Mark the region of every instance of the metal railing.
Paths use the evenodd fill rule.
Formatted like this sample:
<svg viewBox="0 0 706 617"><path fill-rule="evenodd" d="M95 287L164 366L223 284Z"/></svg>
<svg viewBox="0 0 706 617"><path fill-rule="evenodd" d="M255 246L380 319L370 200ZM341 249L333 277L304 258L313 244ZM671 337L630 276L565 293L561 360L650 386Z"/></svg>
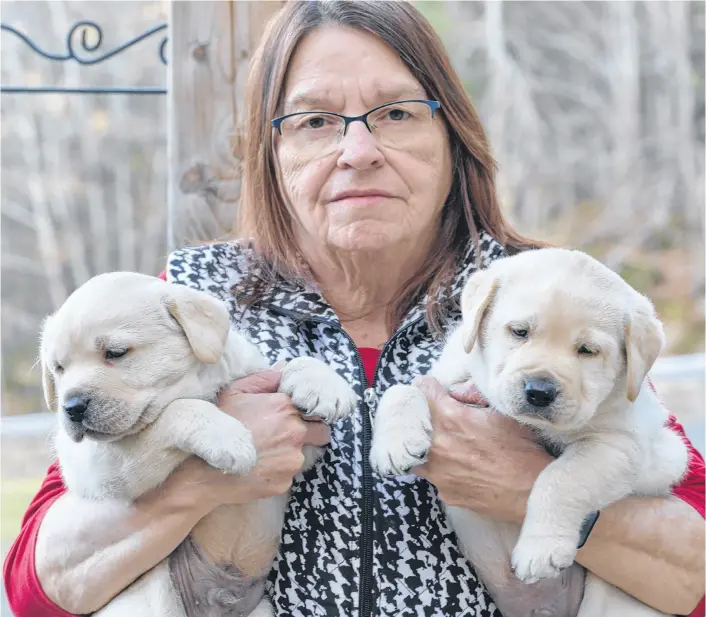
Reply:
<svg viewBox="0 0 706 617"><path fill-rule="evenodd" d="M82 65L94 65L112 58L130 48L168 29L168 23L159 24L107 51L100 50L104 38L101 26L92 21L83 20L76 23L71 27L66 36L65 51L57 54L43 50L28 36L9 24L0 23L0 32L14 34L37 54L49 60L59 62L76 62ZM162 95L167 93L167 88L156 86L84 87L45 85L36 86L0 84L0 93L26 94L43 93L92 94L119 94ZM167 65L166 51L169 37L165 34L162 38L157 51L162 64Z"/></svg>

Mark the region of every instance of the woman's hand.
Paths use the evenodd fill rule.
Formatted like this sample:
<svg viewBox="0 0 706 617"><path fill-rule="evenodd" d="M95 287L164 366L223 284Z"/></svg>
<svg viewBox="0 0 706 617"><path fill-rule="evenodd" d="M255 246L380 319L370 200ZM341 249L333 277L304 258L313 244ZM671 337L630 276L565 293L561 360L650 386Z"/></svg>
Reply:
<svg viewBox="0 0 706 617"><path fill-rule="evenodd" d="M480 407L470 407L459 400L479 405L485 403L480 395L468 384L454 388L452 398L434 378L421 377L414 382L426 395L432 413L433 439L427 462L413 471L435 485L442 500L449 505L464 507L485 515L521 523L524 518L527 500L535 480L541 471L551 462L552 458L535 440L531 432L510 418Z"/></svg>
<svg viewBox="0 0 706 617"><path fill-rule="evenodd" d="M214 507L225 504L242 503L283 494L290 488L293 476L301 470L304 462L302 448L306 445L324 446L330 439L330 428L322 422L305 420L300 412L286 395L277 393L282 372L274 369L269 369L236 381L218 397L218 405L222 410L240 421L251 431L258 455L257 465L251 472L242 476L228 475L209 466L200 459L194 457L185 462L177 473L188 475L192 481L202 484L204 498L210 501Z"/></svg>

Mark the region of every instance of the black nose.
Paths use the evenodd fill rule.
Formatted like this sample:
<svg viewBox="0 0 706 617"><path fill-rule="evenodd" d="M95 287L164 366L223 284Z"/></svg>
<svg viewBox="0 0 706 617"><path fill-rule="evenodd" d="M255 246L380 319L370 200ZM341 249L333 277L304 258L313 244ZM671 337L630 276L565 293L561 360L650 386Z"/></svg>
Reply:
<svg viewBox="0 0 706 617"><path fill-rule="evenodd" d="M555 384L551 381L547 379L531 379L525 385L525 393L527 401L532 405L538 407L547 407L557 398L557 389Z"/></svg>
<svg viewBox="0 0 706 617"><path fill-rule="evenodd" d="M90 401L87 397L81 396L74 396L67 400L64 405L64 409L67 413L71 421L74 422L79 423L83 421L84 417Z"/></svg>

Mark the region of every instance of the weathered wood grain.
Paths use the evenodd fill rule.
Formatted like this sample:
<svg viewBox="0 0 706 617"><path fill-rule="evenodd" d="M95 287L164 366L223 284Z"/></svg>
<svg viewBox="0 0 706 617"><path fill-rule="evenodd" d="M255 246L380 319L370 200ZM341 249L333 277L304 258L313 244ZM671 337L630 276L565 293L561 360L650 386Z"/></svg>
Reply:
<svg viewBox="0 0 706 617"><path fill-rule="evenodd" d="M172 3L170 77L169 107L170 195L170 248L218 238L227 234L235 218L240 190L239 136L234 130L240 119L244 89L250 55L258 43L268 19L283 5L282 1L217 1L183 1Z"/></svg>

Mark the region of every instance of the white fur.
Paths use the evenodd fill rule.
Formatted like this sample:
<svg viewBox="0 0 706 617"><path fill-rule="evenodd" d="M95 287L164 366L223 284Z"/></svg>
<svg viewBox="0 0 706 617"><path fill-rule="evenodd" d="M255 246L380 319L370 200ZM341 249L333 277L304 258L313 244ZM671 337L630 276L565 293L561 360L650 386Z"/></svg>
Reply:
<svg viewBox="0 0 706 617"><path fill-rule="evenodd" d="M220 411L214 403L220 390L232 381L267 368L267 363L255 346L230 327L226 306L207 294L134 273L113 273L97 276L78 289L46 324L42 338L41 355L47 404L60 414L55 446L70 499L111 500L122 507L163 482L189 455L196 455L224 473L244 474L254 467L258 458L250 432L236 419ZM232 565L257 564L266 571L277 544L287 502L286 495L239 506L222 506L198 523L199 537L222 533L218 543L237 560ZM303 412L332 423L346 417L355 407L355 398L347 383L330 368L313 358L297 358L284 367L280 388ZM146 573L95 614L101 617L184 617L184 609L171 581L166 560ZM83 423L73 422L64 409L68 399L80 393L91 400ZM272 614L269 601L264 597L252 617L267 617ZM106 360L105 349L131 349L122 359ZM305 448L305 467L311 466L319 453L319 448ZM80 518L81 509L71 509L65 515ZM55 545L41 550L62 550Z"/></svg>
<svg viewBox="0 0 706 617"><path fill-rule="evenodd" d="M684 442L665 425L668 415L651 389L642 383L663 344L662 329L649 302L615 274L582 252L545 248L503 259L471 277L462 296L463 323L450 337L431 373L445 387L470 379L495 409L534 429L541 440L559 447L564 452L541 472L532 489L523 526L496 521L454 506L446 509L466 555L488 587L505 617L522 617L551 599L531 596L532 584L555 577L574 563L581 524L587 515L629 495L664 496L686 471L687 451ZM425 396L413 386L397 385L387 390L377 409L370 463L380 474L401 474L423 461L431 445L430 414ZM662 615L588 572L579 617L645 617ZM525 400L524 383L537 375L559 384L559 396L547 409L548 417L534 413ZM598 352L592 356L578 351L583 344Z"/></svg>

